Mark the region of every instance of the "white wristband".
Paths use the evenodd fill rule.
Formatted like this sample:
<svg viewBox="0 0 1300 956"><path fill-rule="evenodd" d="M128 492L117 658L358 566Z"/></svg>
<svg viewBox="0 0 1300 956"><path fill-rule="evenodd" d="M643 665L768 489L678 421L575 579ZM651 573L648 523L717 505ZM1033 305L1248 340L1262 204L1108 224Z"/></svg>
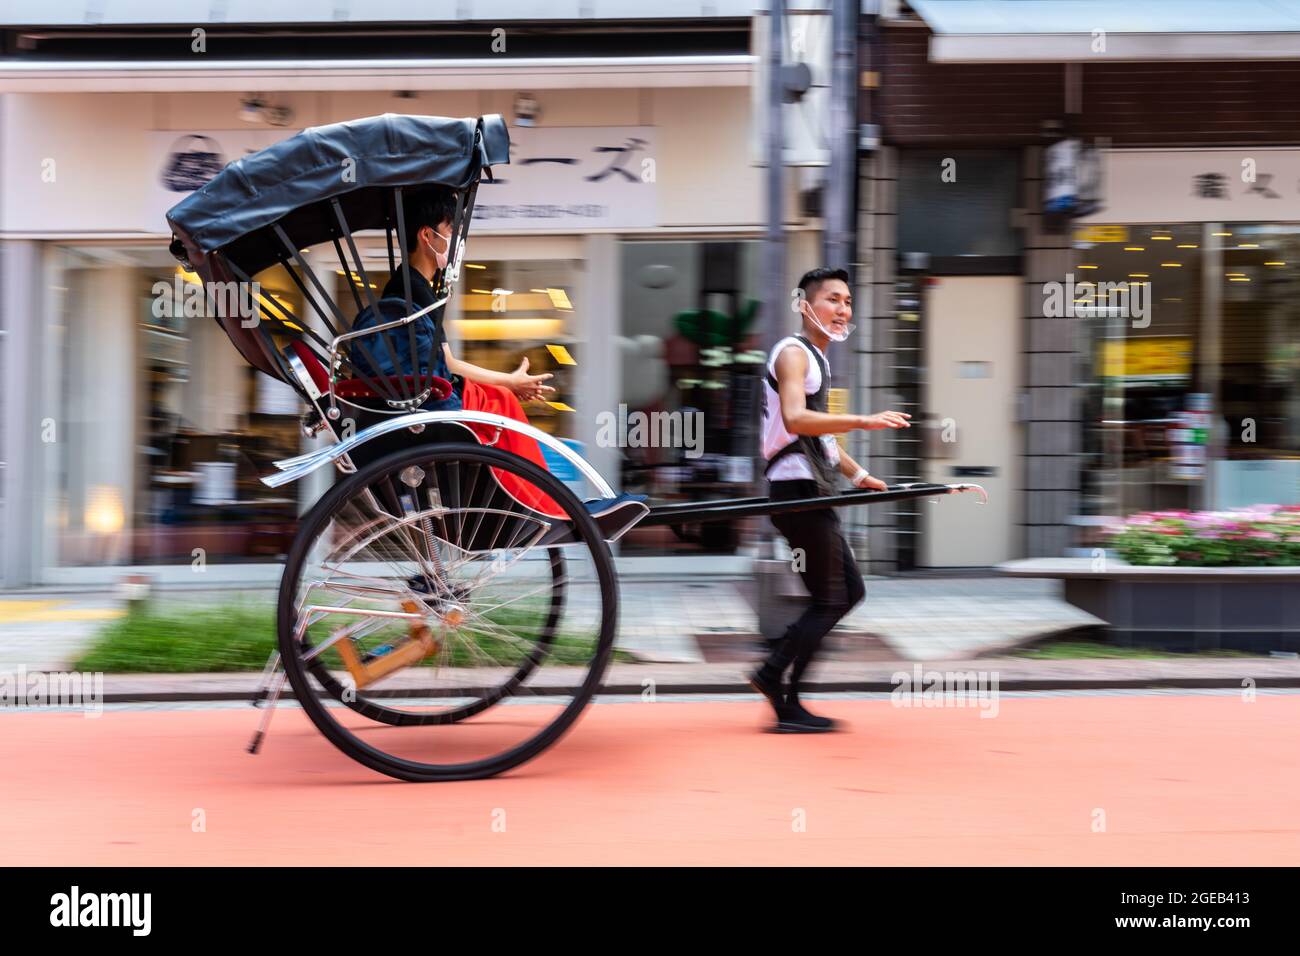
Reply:
<svg viewBox="0 0 1300 956"><path fill-rule="evenodd" d="M850 479L851 484L855 485L865 477L869 477L869 473L865 468L859 467L857 473Z"/></svg>

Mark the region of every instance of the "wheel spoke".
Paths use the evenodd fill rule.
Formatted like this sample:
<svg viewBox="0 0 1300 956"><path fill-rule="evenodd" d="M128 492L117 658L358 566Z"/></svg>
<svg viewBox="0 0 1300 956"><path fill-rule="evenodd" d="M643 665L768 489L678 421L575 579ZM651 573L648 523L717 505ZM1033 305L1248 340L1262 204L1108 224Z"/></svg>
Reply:
<svg viewBox="0 0 1300 956"><path fill-rule="evenodd" d="M378 769L411 779L435 779L467 766L494 772L534 754L573 720L594 691L613 645L613 566L592 520L556 479L502 450L433 444L365 464L330 490L303 523L310 539L295 546L285 577L304 641L286 667L312 721L333 725L332 742ZM562 518L523 506L535 494L548 496L566 511ZM541 543L564 520L575 529L565 548ZM297 685L309 678L322 693L346 707L327 707ZM577 582L599 585L591 594L579 589L576 618L567 604ZM340 664L340 641L348 641L357 654L345 670ZM509 477L532 485L527 492L501 485ZM492 709L511 696L527 706ZM362 685L353 695L345 693L349 683Z"/></svg>

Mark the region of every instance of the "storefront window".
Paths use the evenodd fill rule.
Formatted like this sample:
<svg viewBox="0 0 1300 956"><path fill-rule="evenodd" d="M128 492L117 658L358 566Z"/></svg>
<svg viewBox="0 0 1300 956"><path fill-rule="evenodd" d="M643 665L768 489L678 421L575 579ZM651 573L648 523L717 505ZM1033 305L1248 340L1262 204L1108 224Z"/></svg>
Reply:
<svg viewBox="0 0 1300 956"><path fill-rule="evenodd" d="M1086 513L1122 516L1136 511L1199 508L1217 509L1259 503L1293 503L1300 487L1300 442L1296 413L1300 408L1300 310L1294 299L1300 271L1300 226L1181 224L1082 227L1076 234L1077 257L1068 291L1073 316L1080 321L1083 362L1083 502Z"/></svg>
<svg viewBox="0 0 1300 956"><path fill-rule="evenodd" d="M758 243L741 241L710 242L624 242L621 247L622 291L620 350L623 357L619 419L622 488L661 501L740 497L752 491L754 478L752 462L757 442L753 416L764 356L758 348ZM622 540L624 554L678 552L733 553L740 539L740 522L721 522L691 527L635 529Z"/></svg>
<svg viewBox="0 0 1300 956"><path fill-rule="evenodd" d="M1181 416L1199 406L1197 371L1204 359L1201 350L1203 250L1200 225L1170 227L1140 226L1087 227L1082 233L1072 287L1066 287L1071 313L1081 322L1085 337L1083 391L1084 442L1083 499L1091 513L1125 514L1140 510L1187 508L1196 500L1204 469L1194 461L1195 449L1182 446Z"/></svg>
<svg viewBox="0 0 1300 956"><path fill-rule="evenodd" d="M1223 311L1218 334L1218 380L1219 414L1223 423L1220 461L1212 463L1215 505L1221 507L1262 503L1295 503L1300 495L1300 225L1251 225L1225 224L1214 238L1222 250L1219 283Z"/></svg>
<svg viewBox="0 0 1300 956"><path fill-rule="evenodd" d="M300 452L299 403L291 388L246 366L214 319L186 307L186 290L197 287L197 277L184 272L163 252L151 249L89 246L63 249L65 306L62 334L62 415L57 419L60 481L52 512L56 525L56 560L62 565L171 564L275 561L287 552L299 509L294 490L270 490L259 481L275 460ZM259 277L263 291L295 315L301 311L298 293L287 281L268 274Z"/></svg>

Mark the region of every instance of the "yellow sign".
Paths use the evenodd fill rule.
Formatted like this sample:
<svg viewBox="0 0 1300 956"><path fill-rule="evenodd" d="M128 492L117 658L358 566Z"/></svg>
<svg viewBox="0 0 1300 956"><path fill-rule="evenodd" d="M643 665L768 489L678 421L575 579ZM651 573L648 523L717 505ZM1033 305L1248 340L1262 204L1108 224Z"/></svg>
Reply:
<svg viewBox="0 0 1300 956"><path fill-rule="evenodd" d="M1186 377L1190 375L1192 356L1192 343L1190 338L1180 337L1148 337L1123 340L1107 340L1102 342L1101 359L1102 376L1115 378L1172 377Z"/></svg>
<svg viewBox="0 0 1300 956"><path fill-rule="evenodd" d="M1074 238L1075 242L1098 243L1106 243L1127 242L1129 237L1128 227L1121 225L1086 225L1075 229Z"/></svg>
<svg viewBox="0 0 1300 956"><path fill-rule="evenodd" d="M546 347L556 362L562 365L575 365L577 364L565 346L557 344L548 344Z"/></svg>

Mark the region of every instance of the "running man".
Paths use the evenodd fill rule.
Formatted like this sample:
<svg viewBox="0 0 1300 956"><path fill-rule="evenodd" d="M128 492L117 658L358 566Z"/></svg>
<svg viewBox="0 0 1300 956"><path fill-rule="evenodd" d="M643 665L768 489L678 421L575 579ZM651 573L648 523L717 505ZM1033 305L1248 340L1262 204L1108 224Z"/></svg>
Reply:
<svg viewBox="0 0 1300 956"><path fill-rule="evenodd" d="M836 494L837 471L857 488L884 491L887 486L840 449L834 435L851 431L909 427L910 414L888 411L868 416L827 412L830 374L825 352L831 342L844 342L852 331L852 298L845 269L820 268L806 273L799 282L802 332L782 339L772 350L767 365L762 446L772 502ZM773 704L778 732L819 733L836 729L834 720L807 712L799 698L802 677L827 633L863 598L866 589L834 508L771 516L773 523L804 561L801 575L812 599L803 614L788 627L750 683ZM782 682L787 668L790 672L788 685Z"/></svg>

